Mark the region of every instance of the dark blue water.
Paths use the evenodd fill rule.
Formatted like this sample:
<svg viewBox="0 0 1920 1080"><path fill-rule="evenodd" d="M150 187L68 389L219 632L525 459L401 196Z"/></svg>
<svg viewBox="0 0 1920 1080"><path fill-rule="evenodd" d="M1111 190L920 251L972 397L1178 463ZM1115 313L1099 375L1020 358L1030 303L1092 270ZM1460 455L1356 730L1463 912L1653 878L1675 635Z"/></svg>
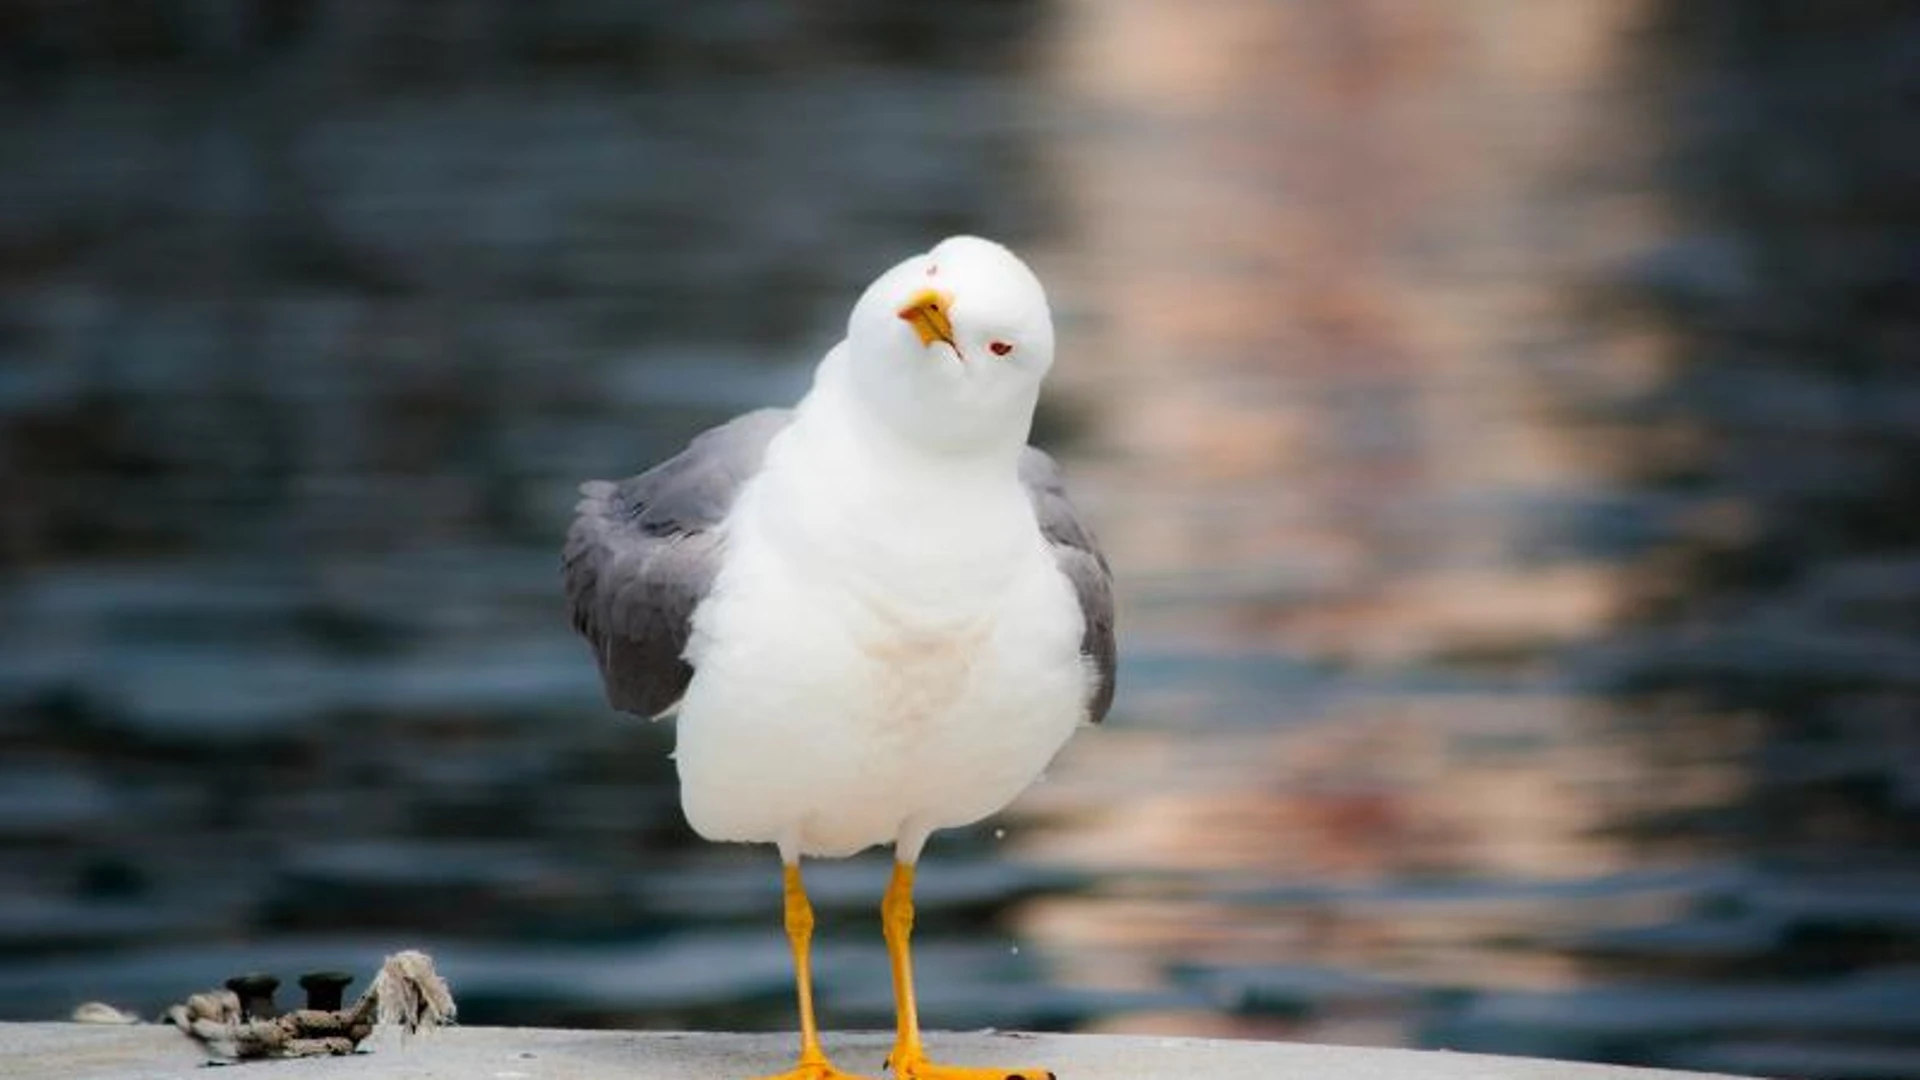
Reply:
<svg viewBox="0 0 1920 1080"><path fill-rule="evenodd" d="M397 945L433 951L471 1022L665 1027L790 1026L790 977L772 853L701 844L679 820L665 728L612 716L560 606L556 551L579 479L632 473L734 411L795 398L872 271L955 230L1001 236L1032 256L1053 291L1064 345L1038 436L1061 452L1122 580L1123 684L1118 709L1002 820L936 839L921 874L923 1013L933 1025L1203 1033L1473 1049L1822 1077L1920 1076L1920 377L1920 165L1911 123L1920 22L1891 7L1583 2L1440 7L1214 3L847 5L809 14L778 5L291 5L272 17L189 7L50 9L0 23L0 933L0 1017L47 1019L99 998L147 1013L242 970L370 969ZM821 919L820 996L831 1027L891 1022L876 908L888 863L878 854L808 870Z"/></svg>

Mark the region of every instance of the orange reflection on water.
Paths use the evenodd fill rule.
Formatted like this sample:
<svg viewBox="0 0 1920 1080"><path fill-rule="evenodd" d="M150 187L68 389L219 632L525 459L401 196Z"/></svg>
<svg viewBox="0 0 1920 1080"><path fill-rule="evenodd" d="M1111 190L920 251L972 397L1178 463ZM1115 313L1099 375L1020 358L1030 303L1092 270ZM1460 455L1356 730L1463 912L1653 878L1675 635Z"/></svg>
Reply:
<svg viewBox="0 0 1920 1080"><path fill-rule="evenodd" d="M1119 1014L1102 1029L1406 1041L1404 1008L1384 1006L1417 988L1559 988L1582 979L1576 959L1531 945L1570 931L1645 925L1672 919L1691 899L1686 890L1655 887L1584 895L1551 887L1594 880L1645 865L1608 827L1629 809L1713 805L1726 798L1733 775L1692 770L1688 785L1649 788L1643 765L1598 705L1550 695L1487 697L1355 700L1307 723L1205 734L1122 727L1077 739L1050 779L1023 801L1016 853L1040 862L1097 869L1095 893L1037 899L1018 910L1017 932L1038 945L1063 983L1114 991L1165 988L1171 972L1234 984L1235 971L1327 971L1380 980L1380 989L1353 991L1356 1003L1385 1010L1350 1031L1350 1013L1316 1004L1314 1028L1276 1027L1266 1012L1238 1013L1224 997L1216 1009Z"/></svg>

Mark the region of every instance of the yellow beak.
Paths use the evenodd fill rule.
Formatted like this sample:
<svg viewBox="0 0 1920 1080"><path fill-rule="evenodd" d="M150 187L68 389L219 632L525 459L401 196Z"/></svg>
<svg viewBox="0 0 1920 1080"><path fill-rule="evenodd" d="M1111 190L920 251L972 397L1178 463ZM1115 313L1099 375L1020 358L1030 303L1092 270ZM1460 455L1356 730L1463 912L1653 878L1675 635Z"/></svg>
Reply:
<svg viewBox="0 0 1920 1080"><path fill-rule="evenodd" d="M911 324L926 347L938 341L943 341L958 350L950 317L952 302L951 294L929 288L916 293L897 313L899 317Z"/></svg>

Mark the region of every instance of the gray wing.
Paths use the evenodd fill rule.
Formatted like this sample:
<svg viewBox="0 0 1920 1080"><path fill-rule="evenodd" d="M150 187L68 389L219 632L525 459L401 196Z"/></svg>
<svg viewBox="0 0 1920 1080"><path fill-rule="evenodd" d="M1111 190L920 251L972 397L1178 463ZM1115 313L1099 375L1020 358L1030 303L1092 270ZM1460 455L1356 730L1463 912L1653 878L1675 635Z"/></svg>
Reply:
<svg viewBox="0 0 1920 1080"><path fill-rule="evenodd" d="M718 529L745 482L759 470L769 441L792 420L790 410L766 409L744 415L697 436L683 452L640 475L618 482L586 482L563 552L563 576L574 628L591 644L612 707L651 718L667 712L681 699L693 673L684 656L692 615L717 575L722 554Z"/></svg>
<svg viewBox="0 0 1920 1080"><path fill-rule="evenodd" d="M1019 472L1033 505L1041 531L1051 546L1058 566L1073 585L1084 620L1081 652L1094 663L1098 680L1088 707L1090 721L1098 724L1108 714L1115 692L1117 658L1111 569L1093 536L1079 521L1068 498L1056 462L1044 452L1029 445L1021 456Z"/></svg>

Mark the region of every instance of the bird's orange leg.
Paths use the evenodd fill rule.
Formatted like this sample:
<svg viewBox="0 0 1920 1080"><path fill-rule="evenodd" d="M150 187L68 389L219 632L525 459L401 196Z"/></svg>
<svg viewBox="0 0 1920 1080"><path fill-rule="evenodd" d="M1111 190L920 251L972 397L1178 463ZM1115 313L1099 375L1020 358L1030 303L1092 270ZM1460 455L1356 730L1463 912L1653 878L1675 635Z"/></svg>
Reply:
<svg viewBox="0 0 1920 1080"><path fill-rule="evenodd" d="M784 899L785 925L794 957L801 1030L801 1045L798 1065L790 1071L761 1078L761 1080L866 1080L858 1075L841 1071L828 1060L820 1045L814 1010L810 961L810 945L814 922L813 911L806 895L797 863L787 863L784 868Z"/></svg>
<svg viewBox="0 0 1920 1080"><path fill-rule="evenodd" d="M920 1037L910 955L910 939L914 916L912 897L914 866L897 861L882 907L883 927L891 964L897 1016L897 1038L888 1061L897 1080L1055 1080L1054 1074L1046 1069L960 1067L931 1063L927 1058Z"/></svg>

